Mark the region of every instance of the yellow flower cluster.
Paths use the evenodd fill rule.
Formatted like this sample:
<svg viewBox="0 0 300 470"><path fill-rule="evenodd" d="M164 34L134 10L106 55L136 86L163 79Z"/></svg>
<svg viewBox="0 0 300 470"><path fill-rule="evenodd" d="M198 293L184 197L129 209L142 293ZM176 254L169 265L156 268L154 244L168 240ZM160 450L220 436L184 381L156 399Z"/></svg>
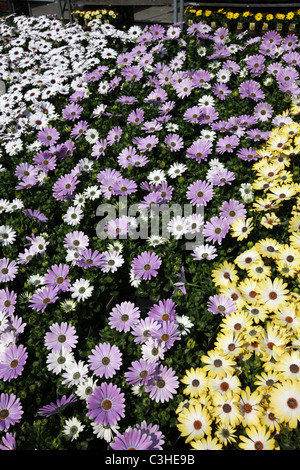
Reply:
<svg viewBox="0 0 300 470"><path fill-rule="evenodd" d="M72 13L75 17L77 16L84 19L85 23L94 19L101 19L106 22L109 18L114 19L118 18L117 17L118 13L112 10L103 9L99 10L90 10L86 11L82 10L76 10L72 11Z"/></svg>
<svg viewBox="0 0 300 470"><path fill-rule="evenodd" d="M219 293L232 300L237 308L230 314L222 317L213 348L201 357L199 367L191 367L181 379L187 399L180 404L177 410L177 427L181 435L193 450L221 450L230 445L245 450L281 450L276 437L282 432L287 432L296 428L300 419L300 301L299 288L300 266L300 185L294 181L298 174L296 164L300 149L300 125L296 122L300 112L300 100L294 99L290 109L282 117L282 125L274 129L259 153L262 157L253 164L255 179L252 186L255 193L263 193L263 197L257 196L252 203L253 216L245 232L240 229L245 226L245 219L237 231L233 231L232 236L241 236L249 233L249 227L254 228L251 239L233 260L224 262L212 271L212 279ZM265 229L274 231L272 235L259 238Z"/></svg>

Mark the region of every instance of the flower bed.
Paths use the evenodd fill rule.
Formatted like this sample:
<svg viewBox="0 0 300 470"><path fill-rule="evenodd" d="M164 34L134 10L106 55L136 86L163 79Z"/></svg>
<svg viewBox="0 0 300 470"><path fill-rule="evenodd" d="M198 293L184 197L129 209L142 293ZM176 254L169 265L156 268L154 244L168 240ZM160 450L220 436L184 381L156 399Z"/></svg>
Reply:
<svg viewBox="0 0 300 470"><path fill-rule="evenodd" d="M298 287L299 265L285 258L299 256L298 176L299 131L298 38L292 34L285 38L273 30L260 37L238 34L200 22L186 27L153 25L142 29L134 25L125 32L94 18L88 29L45 17L35 18L18 17L1 21L1 75L7 91L1 97L1 219L0 300L1 318L0 401L2 449L77 450L151 449L184 451L205 446L239 449L248 445L247 434L253 437L252 426L262 426L267 447L297 448L299 404L279 415L280 404L286 391L291 392L290 403L296 403L299 394L298 375L290 375L285 365L291 358L298 364ZM225 422L219 410L232 391L233 419ZM259 411L243 419L242 404L253 399ZM229 394L214 393L220 384L217 379L232 381ZM213 374L212 358L227 365ZM235 320L244 323L241 335L234 334ZM264 417L269 410L276 415L276 426ZM272 389L265 388L274 375L278 378ZM225 351L231 340L235 343L235 351ZM277 255L270 257L268 247L272 247ZM295 327L286 318L287 309ZM253 329L258 348L254 350Z"/></svg>
<svg viewBox="0 0 300 470"><path fill-rule="evenodd" d="M300 13L300 9L292 10L276 11L268 9L268 7L249 11L242 8L233 10L231 8L209 9L197 8L199 7L190 5L185 8L184 15L186 20L190 25L194 22L203 21L207 23L214 29L218 27L226 27L232 32L239 32L247 30L252 33L262 34L269 30L275 30L282 34L291 33L299 33Z"/></svg>

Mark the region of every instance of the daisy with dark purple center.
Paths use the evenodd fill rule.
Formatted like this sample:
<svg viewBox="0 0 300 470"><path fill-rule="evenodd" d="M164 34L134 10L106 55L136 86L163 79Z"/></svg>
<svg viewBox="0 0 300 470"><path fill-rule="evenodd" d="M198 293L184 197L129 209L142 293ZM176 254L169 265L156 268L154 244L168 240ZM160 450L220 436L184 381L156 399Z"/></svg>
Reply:
<svg viewBox="0 0 300 470"><path fill-rule="evenodd" d="M58 291L56 287L48 286L41 289L41 290L31 296L30 301L30 307L38 311L44 312L44 311L49 304L55 303L58 298Z"/></svg>
<svg viewBox="0 0 300 470"><path fill-rule="evenodd" d="M17 346L16 344L10 344L7 348L3 354L1 354L0 361L0 378L4 381L9 381L17 377L22 374L26 361L28 356L26 347L22 345Z"/></svg>
<svg viewBox="0 0 300 470"><path fill-rule="evenodd" d="M207 241L211 241L215 243L221 244L223 239L227 234L229 230L230 226L230 222L222 217L215 216L205 223L204 227L203 234Z"/></svg>
<svg viewBox="0 0 300 470"><path fill-rule="evenodd" d="M133 328L140 318L140 311L138 307L137 308L133 302L125 301L120 304L118 304L114 307L110 313L109 320L109 325L118 331L128 332L129 330Z"/></svg>
<svg viewBox="0 0 300 470"><path fill-rule="evenodd" d="M137 257L133 259L132 263L131 268L134 274L137 279L149 280L152 277L156 277L158 273L158 269L160 268L162 262L160 257L154 253L148 252L149 251L144 251Z"/></svg>
<svg viewBox="0 0 300 470"><path fill-rule="evenodd" d="M125 416L125 402L124 393L114 384L104 382L100 386L96 386L92 394L91 394L86 398L88 411L87 416L97 424L113 426L123 417Z"/></svg>
<svg viewBox="0 0 300 470"><path fill-rule="evenodd" d="M115 450L123 450L121 451L130 450L135 450L142 451L151 449L152 442L151 438L140 430L135 428L127 430L124 434L117 434L114 438L113 442L110 443L110 447Z"/></svg>
<svg viewBox="0 0 300 470"><path fill-rule="evenodd" d="M55 323L50 326L50 331L46 333L44 339L46 348L55 352L60 352L63 346L67 351L70 351L76 346L78 339L75 328L72 325L65 322L59 323L61 324Z"/></svg>
<svg viewBox="0 0 300 470"><path fill-rule="evenodd" d="M117 346L107 343L103 343L98 345L93 349L88 357L88 365L90 369L96 376L100 377L111 378L120 368L122 364L122 354Z"/></svg>
<svg viewBox="0 0 300 470"><path fill-rule="evenodd" d="M150 398L156 401L161 403L166 402L173 398L174 394L176 394L179 386L179 382L174 370L166 366L158 365L156 370L154 374L146 385L146 390L149 394Z"/></svg>
<svg viewBox="0 0 300 470"><path fill-rule="evenodd" d="M38 410L38 414L42 416L49 417L53 415L57 414L63 411L69 406L77 402L77 398L71 393L68 397L66 395L62 396L62 398L56 400L56 401L42 407Z"/></svg>
<svg viewBox="0 0 300 470"><path fill-rule="evenodd" d="M188 186L186 195L188 200L193 204L191 205L202 206L206 206L209 201L213 198L214 192L213 186L205 181L198 180Z"/></svg>
<svg viewBox="0 0 300 470"><path fill-rule="evenodd" d="M21 404L20 399L16 397L12 392L11 394L5 393L1 393L0 398L0 431L7 431L10 426L20 422L22 414L24 413Z"/></svg>
<svg viewBox="0 0 300 470"><path fill-rule="evenodd" d="M61 263L58 265L54 265L49 269L45 275L44 279L44 283L55 288L56 286L58 294L60 291L64 292L68 290L69 290L70 284L70 280L66 278L69 272L69 266Z"/></svg>
<svg viewBox="0 0 300 470"><path fill-rule="evenodd" d="M133 385L146 385L149 380L153 375L156 369L156 365L154 362L152 363L143 359L139 360L135 361L134 360L128 370L124 375L126 380L128 384Z"/></svg>
<svg viewBox="0 0 300 470"><path fill-rule="evenodd" d="M48 146L53 145L56 143L60 136L59 132L53 127L47 127L42 130L40 130L37 137L40 142L44 145L50 147Z"/></svg>

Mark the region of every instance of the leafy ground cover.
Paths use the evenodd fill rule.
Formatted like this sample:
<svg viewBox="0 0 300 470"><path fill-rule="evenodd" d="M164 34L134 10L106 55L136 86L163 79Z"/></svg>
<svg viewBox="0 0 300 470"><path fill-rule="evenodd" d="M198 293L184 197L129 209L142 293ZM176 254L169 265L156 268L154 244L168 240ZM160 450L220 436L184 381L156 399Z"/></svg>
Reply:
<svg viewBox="0 0 300 470"><path fill-rule="evenodd" d="M1 164L0 209L1 213L0 306L1 311L0 408L2 448L50 450L131 449L183 450L207 448L297 448L299 409L299 187L299 96L298 77L299 43L296 35L281 36L276 30L257 36L231 33L226 27L214 29L202 21L188 25L130 27L126 32L94 18L87 29L46 17L32 18L20 16L1 21L1 77L6 89L0 99ZM162 209L170 216L166 223L154 212Z"/></svg>

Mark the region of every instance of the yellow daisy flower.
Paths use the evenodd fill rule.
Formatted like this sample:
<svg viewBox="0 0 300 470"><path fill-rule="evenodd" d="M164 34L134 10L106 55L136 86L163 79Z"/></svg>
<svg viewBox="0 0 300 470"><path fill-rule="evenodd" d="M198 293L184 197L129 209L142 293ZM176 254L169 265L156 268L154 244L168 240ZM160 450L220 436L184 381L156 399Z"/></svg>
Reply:
<svg viewBox="0 0 300 470"><path fill-rule="evenodd" d="M212 436L206 436L208 437L204 438L198 440L191 443L192 449L190 450L222 450L222 445L215 436L213 439Z"/></svg>
<svg viewBox="0 0 300 470"><path fill-rule="evenodd" d="M199 404L194 404L196 405L191 405L187 408L183 408L182 412L179 413L177 418L178 422L177 427L179 431L181 436L186 438L184 443L187 443L191 441L200 439L206 435L211 433L211 427L212 419L209 414L205 407Z"/></svg>
<svg viewBox="0 0 300 470"><path fill-rule="evenodd" d="M276 311L285 304L287 303L288 297L288 290L286 289L287 285L286 283L283 283L282 279L276 277L273 281L269 278L261 281L259 286L260 290L258 294L258 298L261 304L265 305L266 308L270 311Z"/></svg>
<svg viewBox="0 0 300 470"><path fill-rule="evenodd" d="M244 346L244 342L243 338L240 334L234 333L230 330L226 332L219 333L215 342L215 347L220 350L221 350L227 355L233 359L239 356L243 352Z"/></svg>
<svg viewBox="0 0 300 470"><path fill-rule="evenodd" d="M298 250L300 250L300 232L294 232L289 238L290 242L290 245L294 248Z"/></svg>
<svg viewBox="0 0 300 470"><path fill-rule="evenodd" d="M268 238L266 238L261 240L255 244L255 247L259 254L263 257L272 258L272 259L276 259L279 251L280 245L275 239L266 237Z"/></svg>
<svg viewBox="0 0 300 470"><path fill-rule="evenodd" d="M294 278L297 275L298 271L297 267L289 265L291 264L283 261L279 261L281 262L276 262L277 266L277 272L284 277L290 278Z"/></svg>
<svg viewBox="0 0 300 470"><path fill-rule="evenodd" d="M288 229L289 232L295 232L299 233L300 231L300 215L298 214L297 214L290 219Z"/></svg>
<svg viewBox="0 0 300 470"><path fill-rule="evenodd" d="M258 425L256 426L250 426L245 429L247 436L241 435L239 436L240 440L239 447L244 450L274 450L276 447L276 442L272 435L271 431L264 425Z"/></svg>
<svg viewBox="0 0 300 470"><path fill-rule="evenodd" d="M234 264L224 261L219 267L213 270L212 271L212 276L214 284L218 286L223 286L228 284L229 283L235 282L238 280L237 271Z"/></svg>
<svg viewBox="0 0 300 470"><path fill-rule="evenodd" d="M278 372L273 370L269 370L267 371L263 371L260 375L256 375L256 379L254 383L255 386L256 384L256 389L264 395L268 394L270 389L275 386L276 383L280 382L281 378L281 374Z"/></svg>
<svg viewBox="0 0 300 470"><path fill-rule="evenodd" d="M266 309L264 305L260 305L256 303L257 304L246 306L245 310L253 322L256 324L263 322L267 318L269 313L267 309Z"/></svg>
<svg viewBox="0 0 300 470"><path fill-rule="evenodd" d="M228 374L234 373L236 364L236 362L230 358L225 355L223 351L215 349L207 352L207 355L202 355L201 360L204 364L203 369L209 377L215 378L216 377L221 378Z"/></svg>
<svg viewBox="0 0 300 470"><path fill-rule="evenodd" d="M254 263L247 269L248 276L255 281L260 281L265 279L271 275L271 268L270 266L266 266L263 261L258 261Z"/></svg>
<svg viewBox="0 0 300 470"><path fill-rule="evenodd" d="M278 416L280 423L284 422L291 428L293 429L297 427L300 420L300 381L286 380L282 382L277 384L271 389L269 398L270 402L270 408L273 412L275 416Z"/></svg>
<svg viewBox="0 0 300 470"><path fill-rule="evenodd" d="M300 332L300 311L296 307L296 303L288 302L286 305L278 309L272 316L272 320L274 324L285 328L287 332L296 333Z"/></svg>
<svg viewBox="0 0 300 470"><path fill-rule="evenodd" d="M237 264L240 269L246 269L254 263L261 260L261 256L260 255L255 248L250 248L252 249L246 250L235 258L234 262Z"/></svg>
<svg viewBox="0 0 300 470"><path fill-rule="evenodd" d="M276 200L271 200L268 196L265 198L259 198L254 201L256 202L253 202L253 210L257 211L258 212L265 211L269 211L277 208L278 206L278 204Z"/></svg>
<svg viewBox="0 0 300 470"><path fill-rule="evenodd" d="M277 186L271 188L269 192L269 198L278 202L278 203L287 200L291 199L296 193L296 191L292 184L286 184L285 185L281 185Z"/></svg>
<svg viewBox="0 0 300 470"><path fill-rule="evenodd" d="M236 431L234 427L229 425L226 426L225 424L221 423L219 423L216 429L215 434L216 438L218 438L219 442L225 446L227 446L227 444L231 444L236 441L236 437L235 433Z"/></svg>
<svg viewBox="0 0 300 470"><path fill-rule="evenodd" d="M261 224L262 225L268 229L273 229L275 225L276 226L281 224L280 220L273 211L272 213L268 213L263 216L260 222Z"/></svg>
<svg viewBox="0 0 300 470"><path fill-rule="evenodd" d="M230 426L236 427L240 423L242 418L238 404L239 396L235 394L230 391L224 394L217 392L213 395L212 402L213 403L212 414L217 423L221 423L225 425Z"/></svg>
<svg viewBox="0 0 300 470"><path fill-rule="evenodd" d="M284 353L287 343L289 340L289 336L286 331L281 329L277 326L267 323L266 327L264 328L261 337L260 335L261 352L263 355L262 360L264 361L279 360L280 356Z"/></svg>
<svg viewBox="0 0 300 470"><path fill-rule="evenodd" d="M214 396L215 392L216 392L220 393L224 395L228 393L228 391L231 391L234 395L238 395L240 393L241 387L241 383L237 375L236 374L232 374L230 375L226 375L225 377L221 378L210 378L209 381L209 389L212 397Z"/></svg>
<svg viewBox="0 0 300 470"><path fill-rule="evenodd" d="M284 262L288 263L291 267L295 267L297 271L298 270L300 269L300 250L297 249L287 244L282 244L279 248L278 254L276 262Z"/></svg>
<svg viewBox="0 0 300 470"><path fill-rule="evenodd" d="M256 303L257 301L260 290L260 285L258 285L258 282L250 278L245 278L238 286L238 287L246 303Z"/></svg>
<svg viewBox="0 0 300 470"><path fill-rule="evenodd" d="M284 380L288 379L293 380L300 380L300 352L297 350L288 350L283 353L278 360L274 365L274 370L282 374Z"/></svg>
<svg viewBox="0 0 300 470"><path fill-rule="evenodd" d="M280 424L279 423L279 418L275 416L273 412L269 407L265 407L262 415L260 419L260 424L263 425L267 426L267 427L272 433L276 432L279 433L281 428Z"/></svg>
<svg viewBox="0 0 300 470"><path fill-rule="evenodd" d="M193 366L190 370L186 370L186 375L179 380L184 384L188 386L183 390L183 394L188 395L193 398L196 398L203 394L205 394L207 390L207 378L205 373L202 369L198 367L194 369Z"/></svg>
<svg viewBox="0 0 300 470"><path fill-rule="evenodd" d="M244 391L242 389L239 398L239 404L240 413L242 417L241 423L244 427L259 424L259 420L263 410L261 403L263 396L258 390L251 392L251 388L247 386Z"/></svg>
<svg viewBox="0 0 300 470"><path fill-rule="evenodd" d="M252 223L253 217L251 217L247 219L244 217L236 219L232 222L230 230L231 232L231 236L237 238L237 241L240 241L246 239L251 231L252 231L254 227Z"/></svg>
<svg viewBox="0 0 300 470"><path fill-rule="evenodd" d="M237 310L236 312L232 312L232 314L224 317L223 318L220 324L220 327L221 331L231 331L234 333L241 333L247 328L252 326L252 320L249 315L248 313L243 310Z"/></svg>

